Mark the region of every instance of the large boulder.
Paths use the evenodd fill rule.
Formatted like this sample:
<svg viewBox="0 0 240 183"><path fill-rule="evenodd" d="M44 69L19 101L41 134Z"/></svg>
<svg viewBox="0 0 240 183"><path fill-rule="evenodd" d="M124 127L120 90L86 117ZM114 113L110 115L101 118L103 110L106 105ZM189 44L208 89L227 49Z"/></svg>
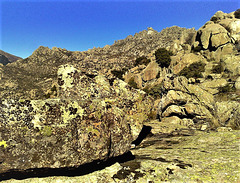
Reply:
<svg viewBox="0 0 240 183"><path fill-rule="evenodd" d="M12 170L24 170L32 168L49 168L70 167L77 166L97 160L103 160L123 154L130 150L131 142L136 139L142 128L143 122L147 120L152 106L152 99L147 97L145 93L134 89L130 87L124 82L118 79L110 80L101 75L93 75L82 72L71 65L64 65L59 68L58 75L57 98L42 100L26 100L0 99L0 174Z"/></svg>
<svg viewBox="0 0 240 183"><path fill-rule="evenodd" d="M180 76L182 77L170 78L164 78L162 85L162 90L167 94L164 94L160 101L158 109L161 122L167 122L174 121L174 123L178 123L182 125L190 126L195 124L195 126L200 128L202 124L207 123L208 127L213 127L218 126L217 120L214 117L214 99L213 95L207 92L197 85L189 84L187 78Z"/></svg>
<svg viewBox="0 0 240 183"><path fill-rule="evenodd" d="M208 23L198 30L199 40L196 41L199 41L203 48L204 49L216 49L221 46L223 45L231 42L231 40L227 30L222 26L218 24L210 23Z"/></svg>
<svg viewBox="0 0 240 183"><path fill-rule="evenodd" d="M240 103L236 101L222 101L220 102L216 102L216 117L221 125L221 126L225 126L230 127L234 129L240 129Z"/></svg>
<svg viewBox="0 0 240 183"><path fill-rule="evenodd" d="M180 53L176 55L171 57L172 61L171 62L171 66L174 74L177 74L186 67L187 67L193 63L200 62L206 62L205 58L201 55L199 54L195 54L193 53L183 54Z"/></svg>
<svg viewBox="0 0 240 183"><path fill-rule="evenodd" d="M143 81L149 81L156 78L158 74L160 69L159 65L155 62L150 62L147 66L142 72L142 77Z"/></svg>
<svg viewBox="0 0 240 183"><path fill-rule="evenodd" d="M240 77L238 77L235 83L235 88L238 90L240 90Z"/></svg>

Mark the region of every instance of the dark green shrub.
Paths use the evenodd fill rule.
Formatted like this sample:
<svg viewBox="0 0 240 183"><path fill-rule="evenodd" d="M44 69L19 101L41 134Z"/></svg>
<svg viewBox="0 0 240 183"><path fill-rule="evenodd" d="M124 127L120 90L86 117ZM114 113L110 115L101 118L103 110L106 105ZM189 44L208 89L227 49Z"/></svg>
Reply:
<svg viewBox="0 0 240 183"><path fill-rule="evenodd" d="M215 16L213 16L210 20L211 22L212 20L215 24L219 19Z"/></svg>
<svg viewBox="0 0 240 183"><path fill-rule="evenodd" d="M212 71L212 73L221 74L224 70L224 69L221 63L220 63L217 65L213 66Z"/></svg>
<svg viewBox="0 0 240 183"><path fill-rule="evenodd" d="M134 88L138 89L137 83L135 82L133 76L128 82L129 85Z"/></svg>
<svg viewBox="0 0 240 183"><path fill-rule="evenodd" d="M237 51L240 52L240 41L236 41L236 45L235 43Z"/></svg>
<svg viewBox="0 0 240 183"><path fill-rule="evenodd" d="M235 92L236 90L236 88L231 84L227 84L226 86L222 87L219 88L219 92L222 93Z"/></svg>
<svg viewBox="0 0 240 183"><path fill-rule="evenodd" d="M135 62L135 66L140 65L147 65L152 61L150 59L146 59L148 58L144 56L137 58Z"/></svg>
<svg viewBox="0 0 240 183"><path fill-rule="evenodd" d="M202 46L196 46L198 47L193 47L192 50L194 52L200 52L202 48L200 47Z"/></svg>
<svg viewBox="0 0 240 183"><path fill-rule="evenodd" d="M148 114L148 118L151 120L153 120L157 119L157 111L155 110L154 110L150 111L150 113Z"/></svg>
<svg viewBox="0 0 240 183"><path fill-rule="evenodd" d="M188 78L201 78L203 77L201 72L204 72L205 70L205 65L207 65L201 62L195 62L197 63L192 63L189 67L185 67L179 74L180 76L184 76Z"/></svg>
<svg viewBox="0 0 240 183"><path fill-rule="evenodd" d="M240 9L237 9L234 13L235 18L236 18L240 19Z"/></svg>
<svg viewBox="0 0 240 183"><path fill-rule="evenodd" d="M169 57L173 55L172 52L169 51L164 48L160 48L154 53L155 55L156 61L161 68L166 67L166 68L169 67L171 61L171 57Z"/></svg>
<svg viewBox="0 0 240 183"><path fill-rule="evenodd" d="M125 80L123 78L123 74L126 74L124 73L128 70L124 68L125 69L119 70L112 70L111 73L116 77L122 80Z"/></svg>
<svg viewBox="0 0 240 183"><path fill-rule="evenodd" d="M191 45L192 44L193 36L196 34L194 33L189 33L185 41L185 43Z"/></svg>
<svg viewBox="0 0 240 183"><path fill-rule="evenodd" d="M162 85L160 84L156 84L158 85L155 85L152 87L151 88L148 86L143 89L145 92L152 96L156 99L161 98L162 94Z"/></svg>

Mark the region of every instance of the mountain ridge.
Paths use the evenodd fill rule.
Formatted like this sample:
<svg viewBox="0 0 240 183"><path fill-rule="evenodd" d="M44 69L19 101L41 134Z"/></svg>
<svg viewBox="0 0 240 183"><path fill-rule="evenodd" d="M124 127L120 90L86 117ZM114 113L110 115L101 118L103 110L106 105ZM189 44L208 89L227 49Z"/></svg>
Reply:
<svg viewBox="0 0 240 183"><path fill-rule="evenodd" d="M6 64L14 62L20 59L22 59L22 58L6 52L2 50L0 50L0 63L4 64L2 65L6 65Z"/></svg>

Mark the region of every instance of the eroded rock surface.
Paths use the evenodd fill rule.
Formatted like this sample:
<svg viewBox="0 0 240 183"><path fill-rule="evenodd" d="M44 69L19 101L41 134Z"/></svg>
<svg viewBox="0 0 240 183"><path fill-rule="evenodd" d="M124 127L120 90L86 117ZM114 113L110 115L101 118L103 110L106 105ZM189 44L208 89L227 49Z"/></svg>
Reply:
<svg viewBox="0 0 240 183"><path fill-rule="evenodd" d="M103 76L99 75L94 76L86 74L69 65L64 65L58 69L58 80L59 86L56 86L58 98L42 100L24 100L2 99L0 102L0 140L1 144L0 149L0 173L15 169L16 170L25 170L31 168L42 168L46 167L53 168L78 166L82 164L91 162L94 160L102 160L125 153L130 149L131 142L135 140L142 128L143 122L147 120L152 107L152 99L143 92L131 88L124 82L117 79L111 82Z"/></svg>

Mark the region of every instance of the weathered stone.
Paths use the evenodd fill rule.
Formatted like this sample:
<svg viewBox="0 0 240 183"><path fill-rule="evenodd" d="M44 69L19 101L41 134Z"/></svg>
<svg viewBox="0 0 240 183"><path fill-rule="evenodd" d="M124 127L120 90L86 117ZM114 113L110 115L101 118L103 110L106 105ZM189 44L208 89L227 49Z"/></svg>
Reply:
<svg viewBox="0 0 240 183"><path fill-rule="evenodd" d="M230 127L233 129L240 129L240 103L236 101L223 101L221 102L216 102L216 117L221 125L221 126L226 127Z"/></svg>
<svg viewBox="0 0 240 183"><path fill-rule="evenodd" d="M172 57L172 61L171 64L173 67L173 72L174 74L178 74L182 69L192 64L193 63L199 62L201 61L206 62L203 56L202 55L198 55L193 53L188 53L190 54L177 54L177 55Z"/></svg>
<svg viewBox="0 0 240 183"><path fill-rule="evenodd" d="M235 82L235 88L238 90L240 90L240 78L239 76Z"/></svg>
<svg viewBox="0 0 240 183"><path fill-rule="evenodd" d="M229 55L224 57L223 56L222 60L224 64L225 70L226 70L231 73L232 76L235 76L240 75L240 55Z"/></svg>
<svg viewBox="0 0 240 183"><path fill-rule="evenodd" d="M159 66L156 62L153 62L149 63L147 67L142 71L142 78L144 81L148 81L156 78L156 76L157 76L160 69L159 70Z"/></svg>
<svg viewBox="0 0 240 183"><path fill-rule="evenodd" d="M178 117L176 116L170 116L172 117L167 117L162 119L161 122L164 123L170 123L178 125L180 125L182 120Z"/></svg>
<svg viewBox="0 0 240 183"><path fill-rule="evenodd" d="M151 99L144 93L131 88L124 82L117 79L110 84L108 79L103 76L99 75L94 76L85 74L70 65L65 65L59 68L58 75L58 98L42 100L14 100L12 99L0 101L0 142L2 143L0 149L0 174L11 169L25 170L31 168L40 168L47 167L51 168L68 167L76 166L96 160L101 160L120 155L130 150L131 142L136 139L142 128L143 122L147 120L153 104Z"/></svg>
<svg viewBox="0 0 240 183"><path fill-rule="evenodd" d="M226 79L222 78L221 79L217 79L211 80L201 83L201 84L200 86L204 88L217 88L226 86L228 83Z"/></svg>
<svg viewBox="0 0 240 183"><path fill-rule="evenodd" d="M211 24L206 24L201 28L199 29L200 41L203 47L203 49L208 49L208 48L212 49L212 47L215 49L220 46L225 44L231 42L231 40L228 34L228 31L222 26L218 24L209 23Z"/></svg>
<svg viewBox="0 0 240 183"><path fill-rule="evenodd" d="M168 117L172 115L183 116L185 116L186 115L184 111L184 108L181 107L176 105L172 105L170 106L162 113L162 117Z"/></svg>

